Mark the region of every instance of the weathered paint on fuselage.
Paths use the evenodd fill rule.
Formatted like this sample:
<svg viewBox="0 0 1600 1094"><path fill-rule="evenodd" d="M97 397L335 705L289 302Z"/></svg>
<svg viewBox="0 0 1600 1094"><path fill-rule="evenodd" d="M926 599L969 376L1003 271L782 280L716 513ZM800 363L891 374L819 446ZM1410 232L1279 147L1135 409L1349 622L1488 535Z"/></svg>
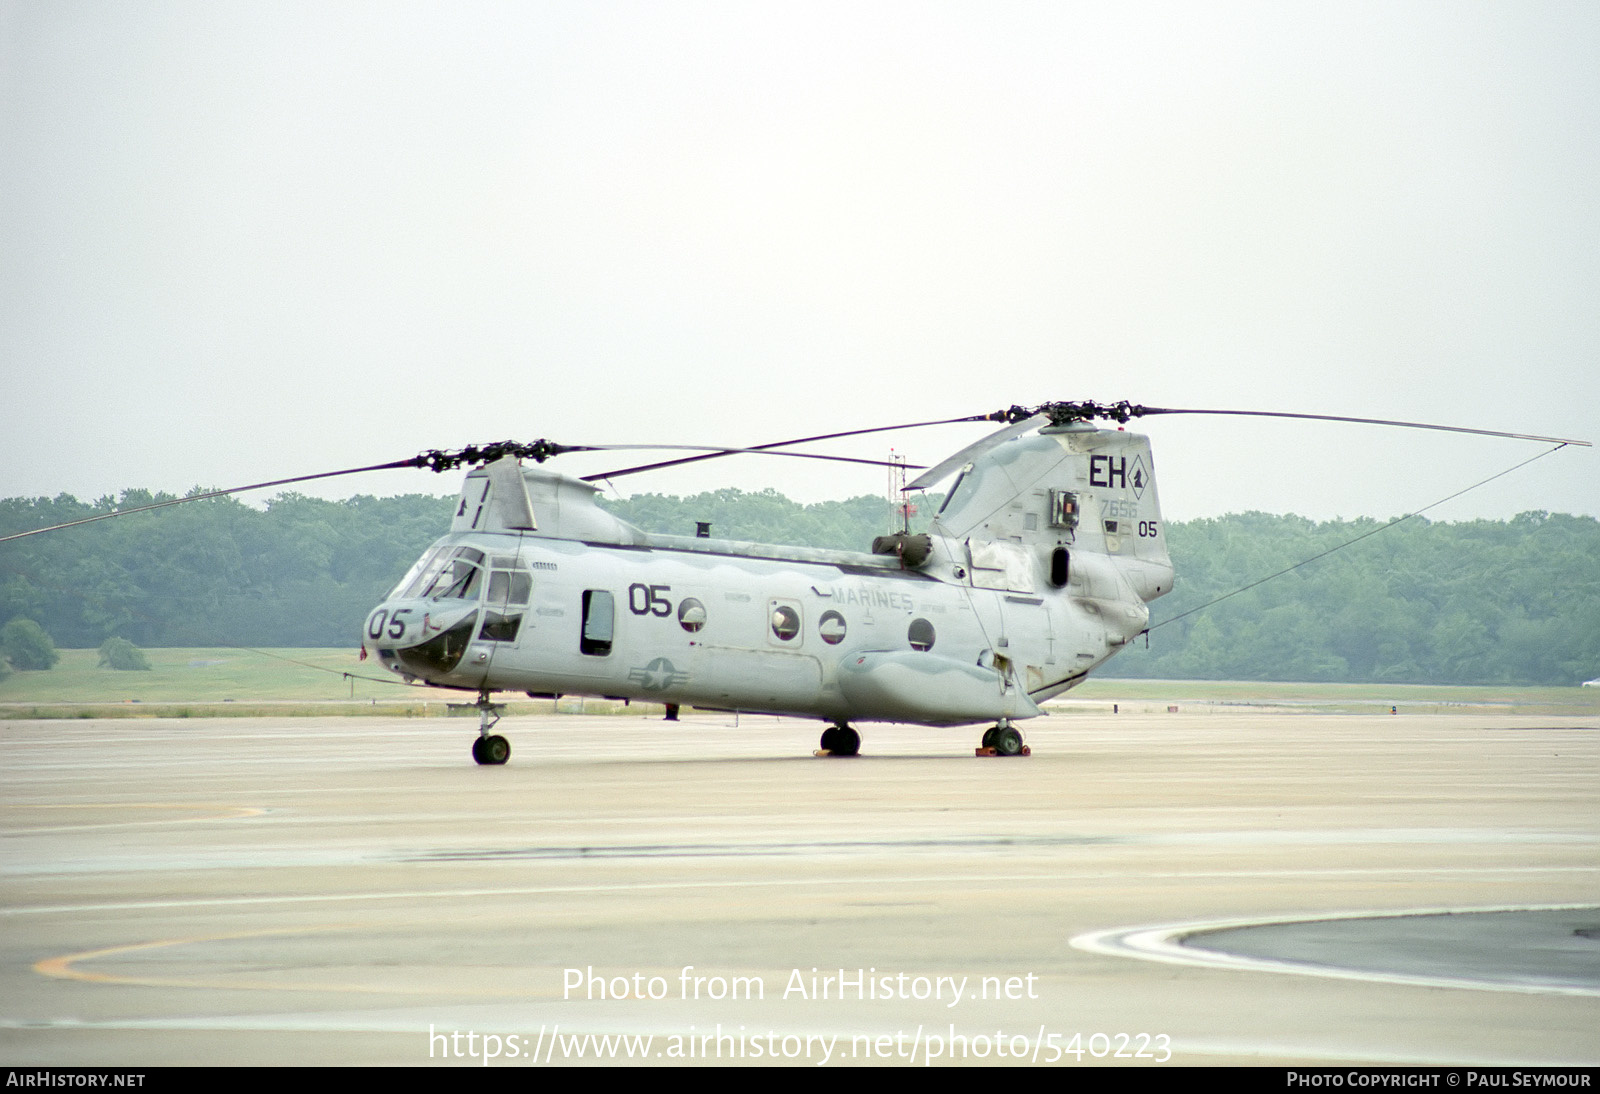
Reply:
<svg viewBox="0 0 1600 1094"><path fill-rule="evenodd" d="M367 619L365 636L384 664L408 679L459 689L614 697L851 721L888 721L940 725L1032 717L1042 701L1071 687L1145 628L1149 601L1171 589L1171 579L1147 438L1123 432L1072 426L999 441L967 463L911 566L898 556L651 534L626 523L596 505L592 484L502 460L468 474L451 530Z"/></svg>
<svg viewBox="0 0 1600 1094"><path fill-rule="evenodd" d="M401 665L394 650L423 640L422 630L455 625L482 606L458 601L390 600L368 617L368 638L390 667L441 686L624 698L826 718L950 724L1037 714L1035 703L1069 687L1115 650L1103 620L1060 592L1034 596L977 588L911 571L866 572L858 567L646 547L618 547L511 534L456 533L435 546L470 546L532 574L532 590L513 641L471 640L454 671L433 675ZM846 692L840 670L864 655L903 652L912 671L924 664L922 687ZM584 592L609 591L614 607L614 635L605 654L581 652ZM942 690L957 696L954 709L929 710L905 694L938 686L940 676L951 676ZM688 598L703 605L705 621L692 631L679 621L679 610ZM773 615L786 606L799 616L792 638L781 637ZM1013 662L1013 674L996 671L996 655Z"/></svg>

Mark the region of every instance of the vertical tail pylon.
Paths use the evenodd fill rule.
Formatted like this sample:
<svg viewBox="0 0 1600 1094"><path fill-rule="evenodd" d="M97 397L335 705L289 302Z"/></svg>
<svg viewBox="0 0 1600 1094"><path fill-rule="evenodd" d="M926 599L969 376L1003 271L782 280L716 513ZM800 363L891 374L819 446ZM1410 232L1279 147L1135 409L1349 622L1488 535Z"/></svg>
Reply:
<svg viewBox="0 0 1600 1094"><path fill-rule="evenodd" d="M950 539L967 541L970 549L995 545L1005 554L1025 553L1039 585L1051 585L1055 548L1066 547L1071 557L1084 552L1112 559L1142 600L1149 601L1171 590L1172 571L1155 481L1153 456L1146 435L1079 424L1045 427L1036 433L1008 440L982 453L961 471L936 519L933 531Z"/></svg>
<svg viewBox="0 0 1600 1094"><path fill-rule="evenodd" d="M1104 620L1112 646L1123 644L1142 630L1148 622L1148 602L1170 591L1174 577L1160 509L1149 440L1144 435L1073 422L1003 441L976 455L954 483L931 531L967 557L972 585L1029 594L1060 590L1094 610Z"/></svg>

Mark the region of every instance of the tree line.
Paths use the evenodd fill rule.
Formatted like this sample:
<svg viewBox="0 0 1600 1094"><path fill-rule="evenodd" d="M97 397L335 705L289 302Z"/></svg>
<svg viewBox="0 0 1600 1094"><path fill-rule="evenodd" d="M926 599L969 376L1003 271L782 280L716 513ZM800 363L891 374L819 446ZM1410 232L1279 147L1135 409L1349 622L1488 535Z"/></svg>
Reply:
<svg viewBox="0 0 1600 1094"><path fill-rule="evenodd" d="M1297 516L1250 513L1168 524L1169 547L1178 571L1173 593L1153 603L1148 651L1142 643L1120 655L1113 670L1118 675L1172 678L1487 684L1575 684L1600 674L1600 520L1530 511L1507 521L1431 522L1415 517L1373 535L1383 522L1371 520L1313 522ZM1191 614L1185 614L1254 581L1353 540L1349 547Z"/></svg>
<svg viewBox="0 0 1600 1094"><path fill-rule="evenodd" d="M1206 603L1378 528L1372 520L1314 522L1297 516L1254 513L1166 524L1177 573L1175 590L1152 606L1152 632L1107 667L1114 676L1440 683L1573 684L1600 674L1600 523L1593 518L1535 512L1504 521L1437 523L1415 518L1208 607ZM449 524L454 499L422 495L330 501L288 493L255 508L227 496L0 544L0 622L34 619L60 647L95 648L116 637L140 646L354 646L362 619ZM720 490L683 498L650 493L603 504L646 530L693 535L696 521L708 521L715 537L860 550L894 521L887 502L870 496L804 505L769 491ZM90 503L71 498L0 500L0 535L163 500L163 495L132 491ZM939 501L925 500L920 526Z"/></svg>

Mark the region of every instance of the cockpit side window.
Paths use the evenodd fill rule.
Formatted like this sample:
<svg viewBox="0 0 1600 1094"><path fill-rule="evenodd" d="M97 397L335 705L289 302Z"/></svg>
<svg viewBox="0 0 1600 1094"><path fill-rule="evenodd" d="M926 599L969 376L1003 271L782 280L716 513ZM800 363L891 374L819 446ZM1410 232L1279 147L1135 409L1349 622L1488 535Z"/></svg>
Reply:
<svg viewBox="0 0 1600 1094"><path fill-rule="evenodd" d="M490 572L483 621L479 636L482 640L511 642L516 640L526 607L531 597L531 575L521 570L494 569Z"/></svg>
<svg viewBox="0 0 1600 1094"><path fill-rule="evenodd" d="M488 590L488 599L491 604L525 606L529 603L531 591L531 576L525 571L513 571L495 570L491 572Z"/></svg>

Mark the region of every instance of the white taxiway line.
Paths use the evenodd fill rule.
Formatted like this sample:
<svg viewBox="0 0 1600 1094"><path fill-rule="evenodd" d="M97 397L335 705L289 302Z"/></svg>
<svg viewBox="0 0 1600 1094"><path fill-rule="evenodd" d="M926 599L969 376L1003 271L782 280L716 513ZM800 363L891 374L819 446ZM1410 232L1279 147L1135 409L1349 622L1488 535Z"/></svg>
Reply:
<svg viewBox="0 0 1600 1094"><path fill-rule="evenodd" d="M1372 911L1311 913L1263 918L1231 918L1090 932L1071 938L1070 945L1086 952L1194 966L1245 971L1284 973L1371 982L1533 994L1549 994L1600 997L1600 989L1573 984L1523 984L1466 977L1433 976L1354 969L1298 961L1238 955L1184 944L1193 935L1228 929L1356 919L1511 912L1574 911L1594 908L1593 903L1494 906L1490 907L1443 907Z"/></svg>

